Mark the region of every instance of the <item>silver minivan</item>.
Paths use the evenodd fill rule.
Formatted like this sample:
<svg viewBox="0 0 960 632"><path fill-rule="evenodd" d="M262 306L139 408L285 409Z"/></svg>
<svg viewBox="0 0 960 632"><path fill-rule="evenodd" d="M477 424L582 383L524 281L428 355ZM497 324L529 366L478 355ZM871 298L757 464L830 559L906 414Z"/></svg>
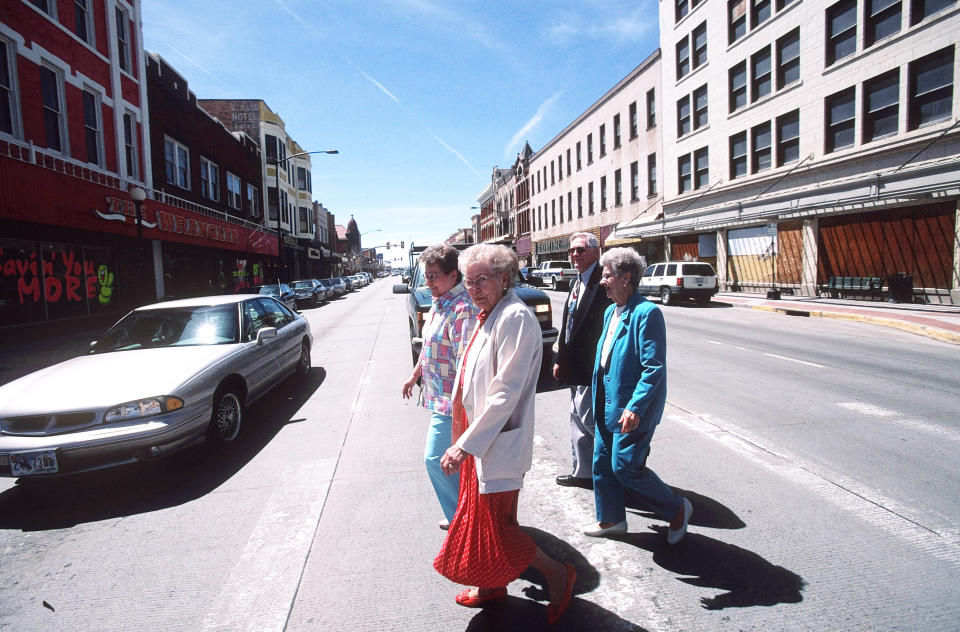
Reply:
<svg viewBox="0 0 960 632"><path fill-rule="evenodd" d="M646 269L640 281L639 290L642 294L649 296L660 296L662 305L667 305L678 299L692 299L701 304L707 303L718 290L716 274L712 266L706 262L671 261L653 264Z"/></svg>

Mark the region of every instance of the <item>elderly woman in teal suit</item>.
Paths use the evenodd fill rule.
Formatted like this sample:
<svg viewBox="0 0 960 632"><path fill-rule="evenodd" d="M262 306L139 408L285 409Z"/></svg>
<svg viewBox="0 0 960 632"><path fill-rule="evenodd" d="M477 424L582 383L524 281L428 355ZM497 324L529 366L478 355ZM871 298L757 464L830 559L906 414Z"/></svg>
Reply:
<svg viewBox="0 0 960 632"><path fill-rule="evenodd" d="M631 248L614 248L599 258L603 271L600 283L614 303L607 309L594 367L593 388L596 425L593 461L593 475L597 521L583 528L585 535L597 537L627 532L624 492L628 489L643 500L656 515L670 523L667 533L667 542L674 545L684 537L692 511L691 503L674 492L646 464L654 431L660 421L666 401L667 372L665 323L660 309L636 291L642 274L642 259Z"/></svg>

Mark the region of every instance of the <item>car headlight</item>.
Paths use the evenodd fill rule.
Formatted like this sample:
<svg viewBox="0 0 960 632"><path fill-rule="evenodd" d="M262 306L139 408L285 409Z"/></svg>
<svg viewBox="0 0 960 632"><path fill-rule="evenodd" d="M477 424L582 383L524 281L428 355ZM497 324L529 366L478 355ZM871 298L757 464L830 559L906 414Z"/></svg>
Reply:
<svg viewBox="0 0 960 632"><path fill-rule="evenodd" d="M122 404L107 411L104 418L104 423L110 423L152 416L176 410L181 408L185 405L182 399L170 396L161 396Z"/></svg>

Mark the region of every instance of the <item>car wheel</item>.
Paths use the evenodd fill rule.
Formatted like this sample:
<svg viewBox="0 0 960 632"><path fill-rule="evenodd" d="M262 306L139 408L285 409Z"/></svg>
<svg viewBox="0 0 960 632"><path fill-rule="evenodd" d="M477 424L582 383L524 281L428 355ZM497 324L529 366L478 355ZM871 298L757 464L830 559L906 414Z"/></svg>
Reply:
<svg viewBox="0 0 960 632"><path fill-rule="evenodd" d="M213 409L211 419L207 433L208 439L215 443L220 445L232 442L238 437L242 426L244 407L241 397L235 387L228 385L222 385L216 392L214 396Z"/></svg>
<svg viewBox="0 0 960 632"><path fill-rule="evenodd" d="M708 296L704 297L699 297L695 300L697 304L702 306L706 305L710 302L710 298L711 297Z"/></svg>
<svg viewBox="0 0 960 632"><path fill-rule="evenodd" d="M307 344L303 343L301 346L300 356L297 364L296 375L301 378L306 377L309 373L312 365L311 362L311 357L310 350Z"/></svg>
<svg viewBox="0 0 960 632"><path fill-rule="evenodd" d="M670 305L672 298L672 293L669 287L663 287L660 291L660 296L662 305Z"/></svg>

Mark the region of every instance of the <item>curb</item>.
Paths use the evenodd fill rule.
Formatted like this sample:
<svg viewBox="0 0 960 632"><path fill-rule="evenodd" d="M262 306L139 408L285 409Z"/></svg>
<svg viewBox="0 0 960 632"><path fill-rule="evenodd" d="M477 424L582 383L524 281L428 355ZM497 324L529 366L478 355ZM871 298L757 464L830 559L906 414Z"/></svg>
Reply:
<svg viewBox="0 0 960 632"><path fill-rule="evenodd" d="M838 312L780 308L762 305L741 305L736 306L751 308L755 310L794 316L801 316L819 318L827 318L872 324L894 328L918 335L924 336L952 344L960 345L960 334L955 333L941 329L897 320L859 314L851 314Z"/></svg>

